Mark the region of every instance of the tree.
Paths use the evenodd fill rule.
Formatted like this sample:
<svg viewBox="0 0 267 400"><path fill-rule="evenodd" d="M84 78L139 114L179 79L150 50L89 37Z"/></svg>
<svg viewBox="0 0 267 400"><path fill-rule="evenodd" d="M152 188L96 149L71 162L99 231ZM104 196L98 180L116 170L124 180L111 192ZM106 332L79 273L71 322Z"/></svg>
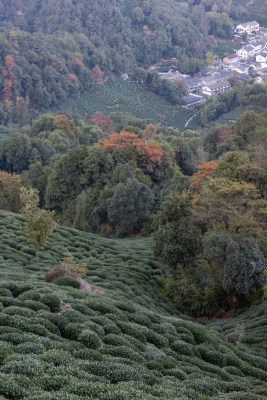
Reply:
<svg viewBox="0 0 267 400"><path fill-rule="evenodd" d="M40 251L40 247L45 244L48 235L52 233L55 225L53 218L53 213L46 210L43 210L38 207L39 201L38 191L35 189L27 189L24 187L21 188L20 197L21 201L24 205L21 211L22 215L26 217L28 221L26 226L26 230L29 241L33 244L36 254L36 259L39 260Z"/></svg>
<svg viewBox="0 0 267 400"><path fill-rule="evenodd" d="M74 121L69 119L66 115L62 114L61 115L57 115L54 121L53 122L53 127L62 129L73 143L78 143L82 133L80 129L75 123Z"/></svg>
<svg viewBox="0 0 267 400"><path fill-rule="evenodd" d="M16 100L16 106L15 110L17 123L18 123L20 128L27 124L28 122L29 115L28 114L29 98L27 95L25 99L22 97L17 97Z"/></svg>
<svg viewBox="0 0 267 400"><path fill-rule="evenodd" d="M16 131L9 136L3 143L3 154L6 160L7 167L12 171L21 172L28 167L29 163L29 159L31 150L31 142L30 138L26 135Z"/></svg>
<svg viewBox="0 0 267 400"><path fill-rule="evenodd" d="M247 152L235 151L229 151L220 157L218 164L218 167L216 171L216 176L224 177L232 180L241 181L254 184L259 191L262 197L266 194L267 182L267 172L253 161L250 156Z"/></svg>
<svg viewBox="0 0 267 400"><path fill-rule="evenodd" d="M160 257L162 261L168 264L174 277L176 275L178 263L184 266L193 266L196 261L196 256L200 250L200 231L193 221L191 210L190 197L190 193L183 191L182 194L175 192L169 193L164 200L159 211L154 218L153 225L154 230L153 239L153 247L156 256Z"/></svg>
<svg viewBox="0 0 267 400"><path fill-rule="evenodd" d="M72 150L71 150L64 155L56 162L52 172L49 176L46 190L45 203L47 208L56 209L61 211L84 190L98 182L99 186L103 185L104 179L107 179L107 175L111 168L111 161L110 156L106 154L100 146L93 146L91 147L81 146Z"/></svg>
<svg viewBox="0 0 267 400"><path fill-rule="evenodd" d="M11 174L4 171L0 171L0 209L4 209L4 210L18 213L21 207L20 194L20 190L22 186L22 182L21 175L15 174Z"/></svg>
<svg viewBox="0 0 267 400"><path fill-rule="evenodd" d="M5 65L7 69L13 69L15 65L13 57L9 55L8 54L5 58Z"/></svg>
<svg viewBox="0 0 267 400"><path fill-rule="evenodd" d="M102 83L103 82L103 78L104 74L102 70L96 65L91 71L92 78L94 83L94 84L95 89L97 84L98 85Z"/></svg>
<svg viewBox="0 0 267 400"><path fill-rule="evenodd" d="M149 142L150 143L144 143L144 141L138 137L138 135L132 132L123 131L119 133L114 133L107 139L101 140L99 143L103 148L105 152L111 152L117 149L121 151L125 156L128 161L136 161L138 166L142 169L147 171L148 173L153 174L154 169L159 167L163 160L163 152L160 146L157 144Z"/></svg>
<svg viewBox="0 0 267 400"><path fill-rule="evenodd" d="M211 51L208 51L206 54L206 59L209 66L214 65L215 65L214 59L215 57Z"/></svg>
<svg viewBox="0 0 267 400"><path fill-rule="evenodd" d="M102 129L102 131L106 132L109 134L113 133L114 132L113 125L114 127L114 123L110 117L107 117L102 114L102 113L98 113L93 116L92 117L89 121L91 123L98 126Z"/></svg>
<svg viewBox="0 0 267 400"><path fill-rule="evenodd" d="M204 256L208 258L208 259L219 274L224 291L232 297L235 295L246 298L251 294L252 290L261 287L265 281L263 270L264 271L266 267L266 261L263 256L255 239L251 238L248 238L241 234L236 234L231 237L228 232L214 232L204 235L202 243L203 241Z"/></svg>
<svg viewBox="0 0 267 400"><path fill-rule="evenodd" d="M153 139L157 133L157 129L155 125L151 124L148 124L144 130L143 131L143 135L145 140Z"/></svg>
<svg viewBox="0 0 267 400"><path fill-rule="evenodd" d="M193 178L189 187L190 190L194 189L198 191L200 190L206 178L212 175L216 170L218 166L218 163L214 161L210 161L208 162L203 162L197 166L198 171L193 175Z"/></svg>
<svg viewBox="0 0 267 400"><path fill-rule="evenodd" d="M242 136L243 137L245 141L247 141L249 134L253 133L255 131L256 125L258 119L258 115L253 111L246 111L238 118L234 125L234 132L238 135Z"/></svg>
<svg viewBox="0 0 267 400"><path fill-rule="evenodd" d="M205 223L207 227L213 230L225 230L231 233L244 233L259 236L261 237L264 220L263 216L266 208L266 201L259 198L259 193L254 184L243 182L233 181L226 178L209 178L207 182L203 185L197 200L193 205L193 211L196 222Z"/></svg>
<svg viewBox="0 0 267 400"><path fill-rule="evenodd" d="M108 220L116 225L116 232L118 236L129 234L141 228L142 224L148 217L148 210L152 197L151 190L145 185L141 183L136 179L132 179L128 178L125 183L119 183L115 188L114 193L107 210L108 212Z"/></svg>

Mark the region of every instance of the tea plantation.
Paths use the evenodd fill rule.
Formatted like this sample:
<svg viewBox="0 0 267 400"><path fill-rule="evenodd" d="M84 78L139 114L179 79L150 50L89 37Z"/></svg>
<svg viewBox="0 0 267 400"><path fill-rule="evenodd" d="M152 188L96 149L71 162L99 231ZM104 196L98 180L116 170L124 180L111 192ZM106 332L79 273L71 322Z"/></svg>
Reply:
<svg viewBox="0 0 267 400"><path fill-rule="evenodd" d="M113 78L106 81L103 85L99 85L93 93L84 93L63 102L60 106L59 112L71 112L75 117L79 116L83 118L89 118L98 111L102 112L104 115L108 115L112 112L119 112L128 113L135 117L147 119L152 119L157 123L177 128L182 131L185 130L185 124L193 114L192 111L170 104L165 99L150 92L138 84L131 84L129 80L125 81ZM193 125L189 124L186 129L196 129ZM198 123L196 127L200 125Z"/></svg>
<svg viewBox="0 0 267 400"><path fill-rule="evenodd" d="M266 324L267 320L266 303L255 307L228 321L215 321L203 326L178 313L153 287L153 276L163 273L161 265L153 259L149 238L113 240L58 226L41 251L41 261L36 263L33 251L27 242L24 231L25 221L19 215L0 211L0 400L10 399L45 400L152 400L156 399L169 400L179 399L206 400L264 400L267 396ZM72 286L72 279L59 279L47 284L43 278L44 273L58 266L65 252L69 252L77 259L87 263L87 274L85 280L104 289L105 294L88 292ZM63 301L69 308L62 312Z"/></svg>

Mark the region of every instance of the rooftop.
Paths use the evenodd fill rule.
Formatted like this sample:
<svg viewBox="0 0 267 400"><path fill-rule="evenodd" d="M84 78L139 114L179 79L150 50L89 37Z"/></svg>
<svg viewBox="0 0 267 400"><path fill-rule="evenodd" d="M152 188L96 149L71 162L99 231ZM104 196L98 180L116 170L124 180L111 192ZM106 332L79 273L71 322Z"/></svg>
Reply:
<svg viewBox="0 0 267 400"><path fill-rule="evenodd" d="M202 96L194 95L190 95L186 97L186 103L187 105L190 104L194 103L198 101L200 101L204 98Z"/></svg>
<svg viewBox="0 0 267 400"><path fill-rule="evenodd" d="M215 90L219 88L224 87L230 86L230 84L227 80L223 80L225 81L217 82L213 84L206 85L206 87L212 90Z"/></svg>
<svg viewBox="0 0 267 400"><path fill-rule="evenodd" d="M251 21L239 24L238 26L242 26L245 27L259 25L259 24L258 22L254 20L255 21Z"/></svg>
<svg viewBox="0 0 267 400"><path fill-rule="evenodd" d="M226 57L227 58L230 60L235 58L238 57L236 53L233 54Z"/></svg>

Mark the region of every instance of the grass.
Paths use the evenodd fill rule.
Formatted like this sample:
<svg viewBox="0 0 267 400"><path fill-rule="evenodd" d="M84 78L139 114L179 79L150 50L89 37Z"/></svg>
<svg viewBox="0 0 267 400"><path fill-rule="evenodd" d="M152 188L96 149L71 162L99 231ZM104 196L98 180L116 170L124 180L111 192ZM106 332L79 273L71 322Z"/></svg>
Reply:
<svg viewBox="0 0 267 400"><path fill-rule="evenodd" d="M217 57L223 58L229 55L235 53L239 48L240 50L241 46L239 43L232 42L234 41L227 39L218 39L220 38L216 39L218 44L214 49L214 53L219 56Z"/></svg>
<svg viewBox="0 0 267 400"><path fill-rule="evenodd" d="M262 113L262 109L258 107L253 107L249 106L247 107L239 107L232 110L228 112L221 115L217 120L212 122L212 124L216 123L216 125L219 124L231 124L239 118L245 111L252 110L257 113L259 114Z"/></svg>
<svg viewBox="0 0 267 400"><path fill-rule="evenodd" d="M125 81L119 78L106 81L103 85L98 86L95 92L85 93L71 99L61 104L59 112L67 112L71 111L75 116L80 116L84 118L90 118L95 112L99 111L106 115L116 111L121 112L128 113L132 116L147 119L153 119L155 122L163 125L172 126L181 130L185 130L184 126L187 120L193 115L192 111L188 110L172 105L162 98L148 91L138 84L131 84L129 80Z"/></svg>
<svg viewBox="0 0 267 400"><path fill-rule="evenodd" d="M189 400L244 400L263 400L267 397L266 348L266 303L253 308L231 320L211 322L205 326L196 323L181 314L154 290L151 280L155 270L165 270L153 257L149 238L116 240L103 238L92 234L58 226L41 251L41 261L37 264L33 252L25 238L25 221L18 215L0 210L0 400L47 400L174 400L178 399ZM87 263L87 281L101 287L106 291L105 295L81 291L77 288L44 282L43 274L55 267L68 250L75 258ZM61 301L69 304L72 308L58 313Z"/></svg>

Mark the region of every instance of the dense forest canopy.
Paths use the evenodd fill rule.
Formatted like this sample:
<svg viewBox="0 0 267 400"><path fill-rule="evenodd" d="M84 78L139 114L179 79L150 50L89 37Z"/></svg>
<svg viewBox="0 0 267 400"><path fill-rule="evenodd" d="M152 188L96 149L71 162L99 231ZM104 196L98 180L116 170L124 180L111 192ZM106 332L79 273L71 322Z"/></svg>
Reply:
<svg viewBox="0 0 267 400"><path fill-rule="evenodd" d="M194 73L204 64L200 62L201 58L205 59L207 50L217 46L214 36L224 38L231 37L232 23L227 13L229 7L212 8L207 13L204 7L193 2L181 3L176 1L163 3L157 0L140 0L135 2L118 0L107 1L99 0L93 2L72 0L50 1L45 0L33 1L14 0L9 2L0 1L1 40L0 49L0 89L2 102L14 102L17 96L24 97L28 96L33 107L38 109L58 105L72 93L84 90L92 91L95 83L111 74L129 73L135 66L147 67L163 58L177 57L179 68L185 72Z"/></svg>

